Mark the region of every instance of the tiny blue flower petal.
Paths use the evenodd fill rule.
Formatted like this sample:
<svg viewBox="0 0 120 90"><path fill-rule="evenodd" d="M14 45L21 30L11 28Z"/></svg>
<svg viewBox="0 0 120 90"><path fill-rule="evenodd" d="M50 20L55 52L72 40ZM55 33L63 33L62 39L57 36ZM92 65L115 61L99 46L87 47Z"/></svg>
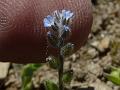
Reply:
<svg viewBox="0 0 120 90"><path fill-rule="evenodd" d="M64 18L67 20L73 16L73 12L72 14L71 11L62 10L63 19Z"/></svg>
<svg viewBox="0 0 120 90"><path fill-rule="evenodd" d="M74 14L72 13L71 12L68 16L68 18L72 18Z"/></svg>
<svg viewBox="0 0 120 90"><path fill-rule="evenodd" d="M44 19L43 23L44 21L44 27L51 27L54 23L54 18L52 16L49 15Z"/></svg>
<svg viewBox="0 0 120 90"><path fill-rule="evenodd" d="M54 18L50 15L48 15L47 18L50 22L53 22Z"/></svg>
<svg viewBox="0 0 120 90"><path fill-rule="evenodd" d="M51 25L51 24L45 17L44 22L44 27L50 27Z"/></svg>
<svg viewBox="0 0 120 90"><path fill-rule="evenodd" d="M70 31L70 28L68 26L64 25L64 30L66 31Z"/></svg>
<svg viewBox="0 0 120 90"><path fill-rule="evenodd" d="M66 19L68 19L72 17L73 15L74 14L69 11L67 11L66 14Z"/></svg>

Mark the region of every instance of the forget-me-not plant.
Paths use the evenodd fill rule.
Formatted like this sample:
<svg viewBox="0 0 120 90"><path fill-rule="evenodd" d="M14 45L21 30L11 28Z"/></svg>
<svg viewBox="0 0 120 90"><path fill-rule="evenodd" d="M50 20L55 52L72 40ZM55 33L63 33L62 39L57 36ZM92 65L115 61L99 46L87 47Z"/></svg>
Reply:
<svg viewBox="0 0 120 90"><path fill-rule="evenodd" d="M64 62L63 60L66 54L67 51L68 53L70 49L74 49L73 48L74 45L70 43L69 43L65 45L65 43L64 43L67 38L70 37L71 33L71 28L70 28L72 17L73 19L74 13L68 10L62 10L61 12L57 10L53 12L52 15L49 15L45 17L43 21L44 25L44 27L48 29L47 35L48 39L48 42L54 47L58 48L60 50L59 61L59 66L58 64L59 68L58 67L59 75L59 90L63 90L63 79L62 81L63 73L63 66ZM67 50L68 48L69 50Z"/></svg>
<svg viewBox="0 0 120 90"><path fill-rule="evenodd" d="M45 19L44 17L44 27L53 29L49 31L48 30L47 36L48 34L48 39L51 44L56 47L60 47L61 43L62 45L65 38L66 39L70 34L71 31L70 28L69 24L70 26L70 21L72 18L74 14L70 11L64 10L61 11L63 12L60 12L56 10L57 11L54 11L52 15L48 15Z"/></svg>

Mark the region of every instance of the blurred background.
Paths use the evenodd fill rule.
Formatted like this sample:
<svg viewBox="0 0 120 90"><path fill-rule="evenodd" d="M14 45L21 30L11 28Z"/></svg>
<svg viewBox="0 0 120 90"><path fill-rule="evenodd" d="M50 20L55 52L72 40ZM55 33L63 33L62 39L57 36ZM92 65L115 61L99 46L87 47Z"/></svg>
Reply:
<svg viewBox="0 0 120 90"><path fill-rule="evenodd" d="M74 73L73 76L70 86L74 88L74 87L91 86L95 87L95 90L120 90L120 85L114 84L111 80L107 78L107 74L111 74L111 67L118 68L120 68L120 0L91 0L93 9L93 20L94 18L92 30L88 40L85 46L83 46L80 50L69 57L65 59L65 67L64 65L65 70L72 69ZM24 65L20 64L8 63L2 63L1 61L0 66L0 90L20 90L21 84L21 78L20 73ZM42 84L45 79L49 79L55 81L57 80L57 71L53 69L50 68L48 64L43 64L34 74L32 80L34 90L42 90L44 89L40 89ZM120 76L118 78L120 81Z"/></svg>

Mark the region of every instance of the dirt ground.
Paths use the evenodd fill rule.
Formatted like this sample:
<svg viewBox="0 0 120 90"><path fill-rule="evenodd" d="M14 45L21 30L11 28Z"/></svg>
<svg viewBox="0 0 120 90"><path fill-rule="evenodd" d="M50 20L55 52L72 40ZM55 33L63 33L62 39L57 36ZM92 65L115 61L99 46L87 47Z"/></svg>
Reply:
<svg viewBox="0 0 120 90"><path fill-rule="evenodd" d="M110 70L110 66L120 67L120 0L97 0L98 2L94 4L93 5L93 16L94 20L91 34L89 35L89 39L85 46L82 47L78 52L67 58L66 57L65 63L65 67L64 65L65 70L72 69L74 73L73 75L74 75L73 79L70 85L70 86L74 88L77 87L86 87L91 86L95 87L95 90L120 90L120 86L118 86L114 84L110 81L109 82L105 76L107 72L108 74ZM33 78L33 84L35 88L39 88L42 81L43 81L46 79L51 79L56 82L57 80L57 74L56 70L49 68L48 64L45 64L36 72ZM5 80L0 80L1 81L1 85L0 86L5 89L0 89L1 90L19 90L20 86L21 86L19 77L16 73L16 70L11 68L9 71L9 73Z"/></svg>

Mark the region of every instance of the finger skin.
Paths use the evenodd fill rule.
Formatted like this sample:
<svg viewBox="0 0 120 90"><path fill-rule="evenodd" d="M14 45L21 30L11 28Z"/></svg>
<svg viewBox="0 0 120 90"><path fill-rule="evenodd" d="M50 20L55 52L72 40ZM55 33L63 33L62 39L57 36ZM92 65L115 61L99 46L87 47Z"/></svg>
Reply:
<svg viewBox="0 0 120 90"><path fill-rule="evenodd" d="M47 42L47 38L46 34L47 30L48 29L44 28L43 21L44 18L51 13L56 10L63 10L61 9L71 10L74 14L74 16L73 21L71 26L72 34L70 38L65 43L70 42L74 44L75 44L75 51L79 49L86 41L91 28L92 22L92 12L90 0L0 0L0 61L6 62L25 63L37 63L46 62L46 57L48 57L48 55L58 55L58 50L55 48L51 47L49 43Z"/></svg>

